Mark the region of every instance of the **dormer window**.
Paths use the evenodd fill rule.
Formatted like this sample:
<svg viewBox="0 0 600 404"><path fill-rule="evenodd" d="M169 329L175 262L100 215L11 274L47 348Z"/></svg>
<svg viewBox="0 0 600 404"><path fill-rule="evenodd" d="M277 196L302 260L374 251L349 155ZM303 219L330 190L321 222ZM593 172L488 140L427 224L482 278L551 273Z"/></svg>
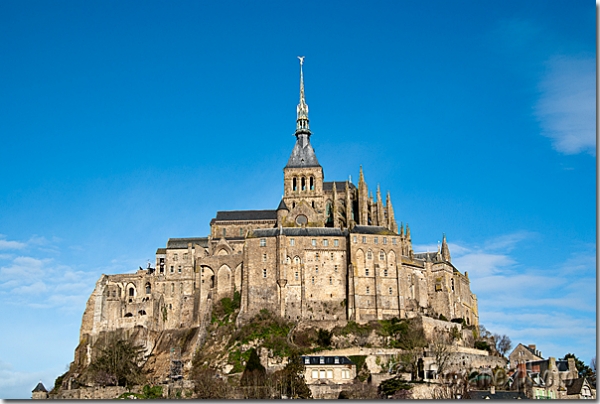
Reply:
<svg viewBox="0 0 600 404"><path fill-rule="evenodd" d="M320 364L324 364L325 362L324 357L320 357L319 362Z"/></svg>
<svg viewBox="0 0 600 404"><path fill-rule="evenodd" d="M307 356L304 360L305 364L308 364L306 365L310 364L310 360Z"/></svg>
<svg viewBox="0 0 600 404"><path fill-rule="evenodd" d="M335 357L334 362L334 364L339 364L340 362L339 361L339 357Z"/></svg>

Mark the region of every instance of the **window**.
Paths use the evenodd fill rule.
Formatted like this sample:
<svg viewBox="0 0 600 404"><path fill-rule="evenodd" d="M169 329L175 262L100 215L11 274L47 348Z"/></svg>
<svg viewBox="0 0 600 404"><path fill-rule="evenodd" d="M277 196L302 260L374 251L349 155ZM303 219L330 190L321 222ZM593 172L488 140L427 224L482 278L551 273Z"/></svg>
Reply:
<svg viewBox="0 0 600 404"><path fill-rule="evenodd" d="M325 363L324 358L325 357L320 357L319 362L319 364L323 364Z"/></svg>
<svg viewBox="0 0 600 404"><path fill-rule="evenodd" d="M290 240L290 246L294 246L295 244L295 240L296 239L292 238Z"/></svg>
<svg viewBox="0 0 600 404"><path fill-rule="evenodd" d="M304 191L306 190L306 180L303 176L301 179L301 190Z"/></svg>
<svg viewBox="0 0 600 404"><path fill-rule="evenodd" d="M387 244L387 237L383 237L383 244Z"/></svg>
<svg viewBox="0 0 600 404"><path fill-rule="evenodd" d="M312 284L314 285L315 281L314 275L311 279Z"/></svg>
<svg viewBox="0 0 600 404"><path fill-rule="evenodd" d="M176 261L178 261L178 255L176 252L173 256L173 260Z"/></svg>
<svg viewBox="0 0 600 404"><path fill-rule="evenodd" d="M243 228L240 228L239 231L239 236L242 237L244 236L244 233Z"/></svg>
<svg viewBox="0 0 600 404"><path fill-rule="evenodd" d="M382 250L379 255L379 259L380 261L384 261L385 259L385 254Z"/></svg>
<svg viewBox="0 0 600 404"><path fill-rule="evenodd" d="M265 252L262 257L263 262L266 262L267 260L267 255Z"/></svg>
<svg viewBox="0 0 600 404"><path fill-rule="evenodd" d="M393 293L393 289L391 286L389 289L389 294L392 295Z"/></svg>
<svg viewBox="0 0 600 404"><path fill-rule="evenodd" d="M260 247L266 247L266 240L265 238L261 238L260 241Z"/></svg>
<svg viewBox="0 0 600 404"><path fill-rule="evenodd" d="M294 177L292 180L292 189L293 191L297 191L297 179Z"/></svg>
<svg viewBox="0 0 600 404"><path fill-rule="evenodd" d="M317 260L318 262L319 258L319 254L317 251L315 254L315 260Z"/></svg>
<svg viewBox="0 0 600 404"><path fill-rule="evenodd" d="M295 280L299 280L299 272L296 271L295 274Z"/></svg>
<svg viewBox="0 0 600 404"><path fill-rule="evenodd" d="M349 379L350 377L350 371L347 369L342 369L342 378L345 379Z"/></svg>
<svg viewBox="0 0 600 404"><path fill-rule="evenodd" d="M370 294L370 288L368 285L366 288L366 294Z"/></svg>
<svg viewBox="0 0 600 404"><path fill-rule="evenodd" d="M318 379L318 370L312 370L311 375L313 379ZM307 360L308 362L308 359Z"/></svg>
<svg viewBox="0 0 600 404"><path fill-rule="evenodd" d="M395 245L397 244L396 238L392 238L392 244Z"/></svg>
<svg viewBox="0 0 600 404"><path fill-rule="evenodd" d="M334 268L334 272L338 272L338 265L335 265Z"/></svg>
<svg viewBox="0 0 600 404"><path fill-rule="evenodd" d="M353 236L353 243L357 243L357 236Z"/></svg>
<svg viewBox="0 0 600 404"><path fill-rule="evenodd" d="M222 237L225 238L226 236L226 229L223 229L222 232Z"/></svg>
<svg viewBox="0 0 600 404"><path fill-rule="evenodd" d="M454 283L454 279L451 279L451 290L453 291L455 290Z"/></svg>
<svg viewBox="0 0 600 404"><path fill-rule="evenodd" d="M384 269L384 276L387 277L388 275L388 270L386 269Z"/></svg>
<svg viewBox="0 0 600 404"><path fill-rule="evenodd" d="M339 246L339 241L338 239L334 239L334 246L337 247Z"/></svg>
<svg viewBox="0 0 600 404"><path fill-rule="evenodd" d="M132 297L135 295L135 290L132 286L130 289L129 287L129 296Z"/></svg>
<svg viewBox="0 0 600 404"><path fill-rule="evenodd" d="M321 369L319 373L320 373L319 375L321 379L325 379L326 375L326 373L324 369Z"/></svg>
<svg viewBox="0 0 600 404"><path fill-rule="evenodd" d="M170 273L174 273L174 266L170 266Z"/></svg>
<svg viewBox="0 0 600 404"><path fill-rule="evenodd" d="M328 379L332 379L333 377L333 371L330 369L328 369L327 372L327 377Z"/></svg>
<svg viewBox="0 0 600 404"><path fill-rule="evenodd" d="M188 253L184 253L183 255L183 259L186 260L188 259Z"/></svg>
<svg viewBox="0 0 600 404"><path fill-rule="evenodd" d="M297 256L294 257L294 262L295 264L299 264L300 262L300 258Z"/></svg>
<svg viewBox="0 0 600 404"><path fill-rule="evenodd" d="M318 267L316 264L315 269L315 273L318 274Z"/></svg>
<svg viewBox="0 0 600 404"><path fill-rule="evenodd" d="M366 236L363 236L362 239L362 243L365 244L366 244L367 240L366 241Z"/></svg>
<svg viewBox="0 0 600 404"><path fill-rule="evenodd" d="M378 244L378 237L374 237L374 244Z"/></svg>
<svg viewBox="0 0 600 404"><path fill-rule="evenodd" d="M335 357L334 360L334 364L339 364L339 357Z"/></svg>
<svg viewBox="0 0 600 404"><path fill-rule="evenodd" d="M311 176L309 180L310 188L310 190L314 190L314 178Z"/></svg>
<svg viewBox="0 0 600 404"><path fill-rule="evenodd" d="M309 358L305 358L304 360L305 364L310 364L310 359Z"/></svg>
<svg viewBox="0 0 600 404"><path fill-rule="evenodd" d="M288 255L288 257L286 257L286 264L291 264L291 259Z"/></svg>
<svg viewBox="0 0 600 404"><path fill-rule="evenodd" d="M328 246L329 244L328 245L329 240L325 239L323 241L323 246Z"/></svg>
<svg viewBox="0 0 600 404"><path fill-rule="evenodd" d="M263 269L263 278L266 278L267 276L267 269Z"/></svg>
<svg viewBox="0 0 600 404"><path fill-rule="evenodd" d="M329 284L332 285L333 283L332 277L329 277Z"/></svg>
<svg viewBox="0 0 600 404"><path fill-rule="evenodd" d="M173 295L174 291L174 283L172 283L171 286L171 292Z"/></svg>
<svg viewBox="0 0 600 404"><path fill-rule="evenodd" d="M182 271L182 267L180 264L178 267L178 273L181 273Z"/></svg>
<svg viewBox="0 0 600 404"><path fill-rule="evenodd" d="M334 258L334 254L332 251L330 254L330 259L333 260Z"/></svg>
<svg viewBox="0 0 600 404"><path fill-rule="evenodd" d="M369 276L369 270L367 267L365 270L365 276Z"/></svg>
<svg viewBox="0 0 600 404"><path fill-rule="evenodd" d="M317 241L315 240L317 239L312 239L311 242L312 246L316 246Z"/></svg>
<svg viewBox="0 0 600 404"><path fill-rule="evenodd" d="M373 258L372 256L372 252L369 250L367 253L367 259L369 259L369 260Z"/></svg>

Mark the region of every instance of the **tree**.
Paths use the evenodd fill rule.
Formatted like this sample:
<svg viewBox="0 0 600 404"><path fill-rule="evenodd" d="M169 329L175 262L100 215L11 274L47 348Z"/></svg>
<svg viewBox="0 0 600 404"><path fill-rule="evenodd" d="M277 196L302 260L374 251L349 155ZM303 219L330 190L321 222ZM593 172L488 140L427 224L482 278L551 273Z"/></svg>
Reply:
<svg viewBox="0 0 600 404"><path fill-rule="evenodd" d="M498 353L503 356L510 350L512 346L512 342L508 336L504 335L494 334L493 338L494 338L495 347Z"/></svg>
<svg viewBox="0 0 600 404"><path fill-rule="evenodd" d="M451 353L449 345L451 344L452 339L448 332L444 330L436 330L433 340L430 345L430 350L432 351L437 368L437 373L441 375L446 369L446 365L450 357Z"/></svg>
<svg viewBox="0 0 600 404"><path fill-rule="evenodd" d="M256 399L260 399L269 398L269 393L266 385L267 377L265 368L261 363L255 349L253 347L250 351L250 355L240 381L240 385L245 388L245 398Z"/></svg>
<svg viewBox="0 0 600 404"><path fill-rule="evenodd" d="M96 383L104 386L109 385L118 385L128 387L137 384L141 384L144 380L141 363L143 359L143 347L135 345L129 341L113 337L107 340L103 347L100 348L99 354L92 362L89 368Z"/></svg>
<svg viewBox="0 0 600 404"><path fill-rule="evenodd" d="M408 399L412 398L412 392L409 390L413 387L405 381L399 377L395 377L381 382L378 389L381 398L404 399Z"/></svg>
<svg viewBox="0 0 600 404"><path fill-rule="evenodd" d="M562 360L568 360L569 358L573 358L575 362L576 367L579 377L590 377L594 375L594 373L593 369L588 366L582 361L573 354L571 353L567 353Z"/></svg>
<svg viewBox="0 0 600 404"><path fill-rule="evenodd" d="M269 383L272 387L273 392L271 397L279 399L285 396L289 398L296 398L305 399L312 398L312 394L310 389L307 385L304 377L305 367L300 357L297 353L292 353L285 368L279 371L274 373Z"/></svg>
<svg viewBox="0 0 600 404"><path fill-rule="evenodd" d="M407 370L411 372L414 381L417 379L418 373L418 364L423 355L423 348L428 345L421 325L416 321L412 321L404 332L400 334L398 342L399 347L405 351L400 354L400 360Z"/></svg>
<svg viewBox="0 0 600 404"><path fill-rule="evenodd" d="M191 378L195 382L194 391L197 399L223 399L232 398L228 396L229 388L226 382L220 378L218 376L215 370L208 368L195 368L192 373Z"/></svg>

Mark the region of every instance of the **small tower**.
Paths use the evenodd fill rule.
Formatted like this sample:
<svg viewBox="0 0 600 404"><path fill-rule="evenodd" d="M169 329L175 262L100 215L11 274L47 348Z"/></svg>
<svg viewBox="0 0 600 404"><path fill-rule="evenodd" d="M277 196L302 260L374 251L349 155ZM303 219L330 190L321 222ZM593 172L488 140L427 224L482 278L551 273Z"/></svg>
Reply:
<svg viewBox="0 0 600 404"><path fill-rule="evenodd" d="M380 188L379 184L377 185L376 198L376 213L377 221L376 225L379 226L386 226L384 214L383 205Z"/></svg>
<svg viewBox="0 0 600 404"><path fill-rule="evenodd" d="M441 256L443 260L447 262L451 262L451 258L449 248L446 239L445 233L444 232L443 237L441 249Z"/></svg>
<svg viewBox="0 0 600 404"><path fill-rule="evenodd" d="M364 177L362 166L360 166L359 178L358 189L358 208L359 212L358 223L361 225L368 225L369 206L368 201L368 188L366 183Z"/></svg>
<svg viewBox="0 0 600 404"><path fill-rule="evenodd" d="M397 226L394 215L394 211L392 205L390 194L389 190L387 193L386 201L387 219L387 228L395 233L398 231Z"/></svg>
<svg viewBox="0 0 600 404"><path fill-rule="evenodd" d="M32 399L47 399L48 397L48 392L41 381L40 381L37 385L32 391Z"/></svg>

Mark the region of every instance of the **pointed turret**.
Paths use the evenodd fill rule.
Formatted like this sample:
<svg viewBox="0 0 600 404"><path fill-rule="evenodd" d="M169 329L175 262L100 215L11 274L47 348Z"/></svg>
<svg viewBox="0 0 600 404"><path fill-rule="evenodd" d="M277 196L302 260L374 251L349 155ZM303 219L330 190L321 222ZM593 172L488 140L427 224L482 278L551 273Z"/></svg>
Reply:
<svg viewBox="0 0 600 404"><path fill-rule="evenodd" d="M333 227L335 228L339 227L338 212L338 208L336 183L334 181L333 183L333 196L332 209Z"/></svg>
<svg viewBox="0 0 600 404"><path fill-rule="evenodd" d="M359 181L358 188L358 206L359 214L358 221L360 225L368 225L369 206L368 199L368 188L364 178L363 169L361 165L360 167Z"/></svg>
<svg viewBox="0 0 600 404"><path fill-rule="evenodd" d="M379 226L386 226L385 219L383 205L379 183L377 186L376 196L377 224Z"/></svg>
<svg viewBox="0 0 600 404"><path fill-rule="evenodd" d="M388 190L386 198L387 220L387 225L388 229L396 233L397 231L397 225L395 220L394 213L391 201L390 193Z"/></svg>
<svg viewBox="0 0 600 404"><path fill-rule="evenodd" d="M444 233L443 237L441 249L441 256L444 261L451 262L451 258L449 248L447 243L445 234Z"/></svg>
<svg viewBox="0 0 600 404"><path fill-rule="evenodd" d="M351 182L347 181L345 183L345 201L346 223L346 227L350 229L351 228L353 227L354 218L353 215L353 209L351 197L349 183Z"/></svg>

